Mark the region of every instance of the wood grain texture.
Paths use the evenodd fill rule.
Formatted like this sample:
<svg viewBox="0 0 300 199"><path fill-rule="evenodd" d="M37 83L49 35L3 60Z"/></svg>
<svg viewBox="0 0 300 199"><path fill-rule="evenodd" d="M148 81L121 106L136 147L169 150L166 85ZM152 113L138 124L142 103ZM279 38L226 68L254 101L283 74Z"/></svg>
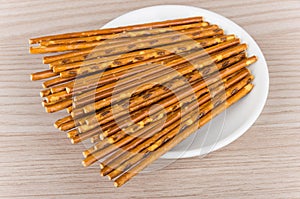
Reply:
<svg viewBox="0 0 300 199"><path fill-rule="evenodd" d="M300 198L300 82L300 11L300 2L296 0L279 1L273 0L228 1L220 0L205 1L201 0L158 0L137 1L133 0L71 1L56 0L52 1L30 0L1 0L0 5L0 149L0 198L103 198L107 199L126 198L223 198ZM52 124L60 114L46 114L40 104L41 100L38 94L41 87L40 82L30 82L29 73L46 68L41 62L41 55L28 55L28 38L36 36L97 28L119 15L135 9L158 4L181 4L197 6L214 11L231 19L243 27L256 39L267 59L270 72L270 92L266 107L254 126L243 136L232 144L203 158L194 158L179 160L158 171L140 174L123 187L118 189L113 188L112 183L100 177L97 165L88 169L81 167L81 151L86 147L82 145L71 145L65 135L57 131ZM166 163L160 159L155 165Z"/></svg>

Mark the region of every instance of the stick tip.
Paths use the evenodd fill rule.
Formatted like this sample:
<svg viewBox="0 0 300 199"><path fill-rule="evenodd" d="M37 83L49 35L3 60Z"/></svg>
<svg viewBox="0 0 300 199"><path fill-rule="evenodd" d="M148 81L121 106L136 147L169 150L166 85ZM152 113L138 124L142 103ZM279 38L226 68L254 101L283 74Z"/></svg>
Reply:
<svg viewBox="0 0 300 199"><path fill-rule="evenodd" d="M99 136L100 139L103 140L104 140L105 137L104 136L102 132Z"/></svg>
<svg viewBox="0 0 300 199"><path fill-rule="evenodd" d="M119 184L116 182L114 182L114 186L117 187L119 187Z"/></svg>
<svg viewBox="0 0 300 199"><path fill-rule="evenodd" d="M84 151L83 150L82 154L84 157L85 159L89 154L88 150Z"/></svg>
<svg viewBox="0 0 300 199"><path fill-rule="evenodd" d="M82 162L82 164L85 168L86 167L88 166L85 161L84 159Z"/></svg>
<svg viewBox="0 0 300 199"><path fill-rule="evenodd" d="M59 129L59 125L55 123L53 124L55 128Z"/></svg>
<svg viewBox="0 0 300 199"><path fill-rule="evenodd" d="M36 54L35 48L34 47L30 47L29 49L29 53L32 54Z"/></svg>
<svg viewBox="0 0 300 199"><path fill-rule="evenodd" d="M46 108L46 106L47 106L45 101L43 101L41 102L42 106Z"/></svg>
<svg viewBox="0 0 300 199"><path fill-rule="evenodd" d="M40 94L40 97L44 97L44 93L42 91L38 94Z"/></svg>
<svg viewBox="0 0 300 199"><path fill-rule="evenodd" d="M100 169L103 169L104 168L104 164L102 163L98 164L100 165Z"/></svg>
<svg viewBox="0 0 300 199"><path fill-rule="evenodd" d="M71 138L75 137L70 133L68 131L67 136L67 137L71 139Z"/></svg>
<svg viewBox="0 0 300 199"><path fill-rule="evenodd" d="M45 111L48 113L53 113L55 111L50 110L52 109L46 106L45 107Z"/></svg>
<svg viewBox="0 0 300 199"><path fill-rule="evenodd" d="M100 175L103 176L105 176L103 171L100 171Z"/></svg>
<svg viewBox="0 0 300 199"><path fill-rule="evenodd" d="M248 66L256 62L258 58L256 57L258 56L252 56L247 60L246 65L248 65Z"/></svg>
<svg viewBox="0 0 300 199"><path fill-rule="evenodd" d="M254 85L253 84L249 84L245 86L245 88L247 91L251 91L253 89Z"/></svg>
<svg viewBox="0 0 300 199"><path fill-rule="evenodd" d="M233 40L237 37L233 34L229 35L227 37L228 42L229 41Z"/></svg>

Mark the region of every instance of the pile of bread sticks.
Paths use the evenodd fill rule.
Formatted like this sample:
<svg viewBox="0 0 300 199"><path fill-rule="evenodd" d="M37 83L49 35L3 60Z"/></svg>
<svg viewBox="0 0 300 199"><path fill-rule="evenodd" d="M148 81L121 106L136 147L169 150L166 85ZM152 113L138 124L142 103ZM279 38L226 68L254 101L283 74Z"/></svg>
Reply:
<svg viewBox="0 0 300 199"><path fill-rule="evenodd" d="M30 53L34 54L45 53L53 53L43 58L43 63L49 65L49 69L31 74L31 80L43 80L43 90L39 93L43 99L42 104L47 112L52 113L66 109L67 115L57 120L54 125L59 129L65 132L74 144L90 139L93 145L83 152L83 165L88 166L98 162L101 169L100 174L113 180L116 187L121 186L149 165L208 122L217 115L248 94L253 88L252 81L254 77L246 67L257 61L256 55L249 58L246 54L247 44L241 44L239 39L234 35L226 35L219 26L204 21L200 16L188 18L81 32L53 35L30 39Z"/></svg>

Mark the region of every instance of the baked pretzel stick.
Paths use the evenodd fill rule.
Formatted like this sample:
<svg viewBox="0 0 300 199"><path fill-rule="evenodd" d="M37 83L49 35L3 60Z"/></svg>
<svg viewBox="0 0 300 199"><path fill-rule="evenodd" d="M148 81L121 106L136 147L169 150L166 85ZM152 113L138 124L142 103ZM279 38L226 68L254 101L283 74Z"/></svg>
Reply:
<svg viewBox="0 0 300 199"><path fill-rule="evenodd" d="M178 74L186 74L196 69L199 69L211 64L219 60L220 61L229 57L232 55L237 54L245 50L248 47L245 45L242 45L226 49L213 56L205 61L201 59L201 63L190 65L168 74L168 75L163 76L152 81L158 84L162 84L175 78L178 77ZM119 94L115 94L113 100L109 98L102 100L96 101L94 104L86 105L83 109L86 114L95 110L98 110L109 105L112 103L125 99L129 98L133 92L138 93L150 89L153 85L149 84L145 84L138 88L139 90L135 89L129 90L125 93L123 92ZM176 60L176 62L171 62L164 65L167 67L172 67L185 62L190 59L200 55L205 55L203 51L197 52L185 57L185 59ZM225 42L219 45L215 46L210 49L206 49L206 51L210 50L210 52L217 49L221 47L228 46L239 43L239 40L235 40L231 41Z"/></svg>
<svg viewBox="0 0 300 199"><path fill-rule="evenodd" d="M46 81L42 84L44 88L48 88L56 85L70 81L75 79L74 77L66 78L56 77L52 79Z"/></svg>
<svg viewBox="0 0 300 199"><path fill-rule="evenodd" d="M87 136L90 137L96 134L98 134L112 127L112 126L116 124L113 121L100 126L102 127L100 129L99 126L97 128L91 129L88 131L84 133L86 134L81 134L80 138L80 140L78 135L81 133L76 129L73 129L73 130L67 133L68 137L73 139L75 140L71 140L73 144L74 143L77 143L81 141L81 137L82 139ZM86 123L85 122L86 117L83 117L79 119L75 119L73 118L74 121L76 126L77 127ZM69 125L64 123L65 124L61 124L62 128L64 129L64 131L70 130L74 127Z"/></svg>
<svg viewBox="0 0 300 199"><path fill-rule="evenodd" d="M31 74L31 80L34 81L45 79L56 76L59 74L55 72L54 72L51 70L47 70L43 71L34 73Z"/></svg>
<svg viewBox="0 0 300 199"><path fill-rule="evenodd" d="M29 40L30 45L31 44L35 44L44 41L62 39L67 38L82 37L86 37L98 35L112 34L126 31L139 30L166 27L178 25L202 22L203 18L201 17L191 17L189 18L177 19L173 20L169 20L160 22L156 22L141 24L127 26L112 28L103 29L95 30L80 32L69 33L56 35L33 38Z"/></svg>
<svg viewBox="0 0 300 199"><path fill-rule="evenodd" d="M64 90L53 94L51 94L49 95L44 97L48 103L52 103L59 102L66 99L70 99L72 96L72 94L66 93L68 92Z"/></svg>
<svg viewBox="0 0 300 199"><path fill-rule="evenodd" d="M55 104L55 101L54 103L52 102L48 102L45 100L42 101L42 106L45 107Z"/></svg>
<svg viewBox="0 0 300 199"><path fill-rule="evenodd" d="M115 147L121 147L128 143L132 140L138 137L143 136L141 137L146 137L153 136L153 132L146 130L142 129L144 130L137 130L136 132L132 132L125 130L123 131L126 132L125 136L121 139L116 140L113 145L111 145L99 151L97 151L88 156L83 160L83 164L84 166L88 166L100 159L113 152L118 149ZM178 110L176 111L167 117L167 121L163 124L164 127L169 125L173 123L174 121L178 120L186 114L187 114L196 109L200 106L201 107L202 104L200 104L198 99L196 99L196 103L191 103L183 108L184 109ZM200 115L203 113L204 114L208 113L213 107L213 103L209 102L206 102L210 104L209 105L203 104L203 106L209 108L200 108ZM217 104L221 102L223 101L221 100L226 100L226 96L231 94L233 90L229 89L226 91L226 95L221 93L221 97L218 97L215 103ZM234 87L235 90L242 86L244 86L243 84L239 84ZM206 101L210 99L209 95L206 99ZM225 99L218 99L222 97L225 98ZM146 136L145 136L146 134L151 134ZM110 143L111 143L109 139L108 141ZM203 103L202 102L200 98L201 103ZM126 136L126 134L128 135L130 136Z"/></svg>
<svg viewBox="0 0 300 199"><path fill-rule="evenodd" d="M92 48L91 48L79 50L68 52L66 52L59 54L48 56L43 57L43 63L45 64L49 64L49 68L51 69L56 65L66 64L74 62L82 61L92 59L97 59L100 57L92 57L93 53L96 49L94 47ZM131 40L127 38L127 39L124 38L119 40L103 41L104 44L107 43L107 45L122 42L120 41L127 42ZM120 56L118 55L113 55L105 57L101 57L102 60L110 61L115 59ZM131 56L137 54L134 50L134 52L127 53L122 56L124 57Z"/></svg>
<svg viewBox="0 0 300 199"><path fill-rule="evenodd" d="M100 150L105 148L109 146L110 145L107 141L106 143L106 140L101 140L101 141L96 143L96 144L91 147L87 149L83 152L83 156L86 157L94 151L96 150ZM88 155L85 155L86 154Z"/></svg>
<svg viewBox="0 0 300 199"><path fill-rule="evenodd" d="M190 135L194 133L197 129L201 127L207 123L216 116L235 103L245 96L252 90L253 86L252 84L248 84L247 86L242 89L237 93L224 102L222 105L220 105L211 112L206 115L199 120L194 124L186 128L180 132L178 132L180 130L179 128L174 131L177 131L178 135L174 136L174 138L168 141L161 147L147 155L148 156L136 165L132 167L129 171L127 171L115 180L114 184L116 187L120 187L124 184L134 176L150 164L156 160L168 151L174 147L185 139Z"/></svg>
<svg viewBox="0 0 300 199"><path fill-rule="evenodd" d="M76 144L85 140L93 136L93 135L100 134L101 132L110 128L114 125L116 124L113 122L110 123L107 123L103 125L99 126L96 128L90 130L84 133L80 133L77 129L77 134L72 137L71 138L71 142L74 144Z"/></svg>
<svg viewBox="0 0 300 199"><path fill-rule="evenodd" d="M145 30L132 31L124 32L113 34L95 36L83 37L70 38L66 39L61 39L44 41L40 42L41 47L42 46L50 46L54 45L71 44L77 43L92 42L97 41L108 40L124 38L128 38L144 36L153 35L169 32L176 31L184 30L193 28L197 28L210 25L206 22L199 22L201 23L196 23L186 24L174 26L158 28Z"/></svg>
<svg viewBox="0 0 300 199"><path fill-rule="evenodd" d="M72 138L77 135L77 131L78 132L76 128L74 129L73 129L69 131L68 130L67 136L68 138Z"/></svg>
<svg viewBox="0 0 300 199"><path fill-rule="evenodd" d="M54 125L55 128L58 128L63 124L74 120L73 119L71 116L67 116L65 117L60 119L55 122Z"/></svg>
<svg viewBox="0 0 300 199"><path fill-rule="evenodd" d="M55 104L47 105L45 107L46 112L51 113L59 111L64 109L67 108L72 105L72 99L67 99L67 100L56 103Z"/></svg>
<svg viewBox="0 0 300 199"><path fill-rule="evenodd" d="M59 54L50 56L47 56L43 57L43 63L45 64L49 64L50 69L51 68L58 65L67 64L71 63L76 62L93 59L100 59L104 62L107 61L111 61L116 59L120 57L120 55L113 55L105 57L90 57L92 55L91 53L87 55L86 57L87 53L86 51L89 49L85 49L86 50L80 50L72 52ZM122 55L123 58L132 56L136 56L140 54L140 51L134 51L132 52L131 52L123 54ZM92 51L96 49L92 48L88 50Z"/></svg>
<svg viewBox="0 0 300 199"><path fill-rule="evenodd" d="M66 131L68 129L72 129L76 127L76 124L74 120L71 120L71 121L64 123L63 124L59 126L59 130L64 131Z"/></svg>
<svg viewBox="0 0 300 199"><path fill-rule="evenodd" d="M73 108L71 105L70 107L66 108L67 113L71 114L70 113L72 112Z"/></svg>
<svg viewBox="0 0 300 199"><path fill-rule="evenodd" d="M55 49L60 49L62 53L64 48L67 52L69 48L77 48L82 47L79 49L73 49L74 51L85 50L93 50L94 47L97 46L101 47L107 45L114 45L114 44L118 45L123 44L127 42L131 42L132 38L121 38L117 40L107 40L99 42L90 42L80 43L65 45L60 45L44 46L40 46L42 45L30 47L30 53L36 54L39 53L48 53L45 51L49 51L58 52L60 51L55 51ZM98 43L98 45L95 44ZM86 48L84 47L85 45L86 47ZM49 50L46 50L47 49Z"/></svg>
<svg viewBox="0 0 300 199"><path fill-rule="evenodd" d="M176 54L192 50L193 49L197 49L206 47L222 42L219 40L229 40L234 38L234 35L230 35L226 36L222 35L222 36L213 37L213 38L198 39L191 41L187 41L179 43L168 45L163 46L155 49L151 49L143 50L143 54L136 55L123 58L121 55L119 58L105 62L102 61L102 58L82 61L73 63L53 66L53 71L58 72L67 71L65 70L70 70L74 73L76 71L76 75L85 74L92 72L94 72L108 68L112 68L122 66L131 63L141 62L142 61L164 56L169 55L173 53L177 53ZM78 69L76 70L71 70L72 69ZM64 76L64 73L61 75Z"/></svg>
<svg viewBox="0 0 300 199"><path fill-rule="evenodd" d="M47 96L51 94L51 90L50 89L47 89L40 91L40 96L43 97Z"/></svg>
<svg viewBox="0 0 300 199"><path fill-rule="evenodd" d="M129 51L152 47L169 43L175 43L173 42L183 41L184 37L196 35L206 31L212 30L216 30L219 26L213 25L214 26L209 26L178 31L164 33L156 35L133 38L125 38L114 41L108 40L102 41L88 42L62 45L44 46L30 47L30 54L38 54L47 53L68 51L75 50L88 49L89 53L91 53L90 48L95 47L103 49L104 55L108 55L117 54L124 52L129 52ZM123 48L122 51L113 48ZM131 45L125 45L129 43Z"/></svg>
<svg viewBox="0 0 300 199"><path fill-rule="evenodd" d="M101 45L100 42L96 42L80 43L75 44L63 45L43 46L34 46L30 47L29 52L32 54L39 54L48 53L61 52L73 50L75 51L84 50L88 50L90 51L97 46L101 47L105 45L118 45L126 43L131 41L131 38L121 38L117 40L109 40L101 41ZM79 48L80 46L80 50L75 48ZM51 64L49 67L51 68ZM95 44L98 43L98 45ZM75 49L70 49L73 48Z"/></svg>
<svg viewBox="0 0 300 199"><path fill-rule="evenodd" d="M53 86L50 88L51 92L51 94L57 93L63 91L64 91L69 87L73 86L74 82L75 81L70 80L72 81L69 81L69 82L54 86Z"/></svg>

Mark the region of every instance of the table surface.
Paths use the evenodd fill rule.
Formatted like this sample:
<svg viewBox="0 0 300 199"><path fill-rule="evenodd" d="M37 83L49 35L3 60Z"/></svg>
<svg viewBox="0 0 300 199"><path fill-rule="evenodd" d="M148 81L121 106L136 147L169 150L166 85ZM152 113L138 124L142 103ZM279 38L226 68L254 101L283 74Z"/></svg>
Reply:
<svg viewBox="0 0 300 199"><path fill-rule="evenodd" d="M249 1L197 0L165 0L157 1L153 0L141 1L130 0L74 1L44 1L32 0L8 1L2 0L0 6L0 137L0 198L70 198L104 198L108 199L123 198L250 198L300 198L300 94L300 63L299 59L300 49L300 1L253 0ZM98 167L83 168L81 164L83 145L71 145L65 135L57 131L52 125L59 114L46 114L40 104L41 100L38 94L41 87L40 82L30 82L29 73L46 68L41 62L41 55L28 55L28 38L35 36L97 28L119 15L135 9L158 4L181 4L197 6L216 12L234 21L246 29L255 39L263 51L268 63L270 74L270 90L268 100L263 112L251 129L234 143L203 158L192 158L179 160L158 171L140 174L123 187L117 189L106 179L100 177ZM161 160L155 164L165 164Z"/></svg>

